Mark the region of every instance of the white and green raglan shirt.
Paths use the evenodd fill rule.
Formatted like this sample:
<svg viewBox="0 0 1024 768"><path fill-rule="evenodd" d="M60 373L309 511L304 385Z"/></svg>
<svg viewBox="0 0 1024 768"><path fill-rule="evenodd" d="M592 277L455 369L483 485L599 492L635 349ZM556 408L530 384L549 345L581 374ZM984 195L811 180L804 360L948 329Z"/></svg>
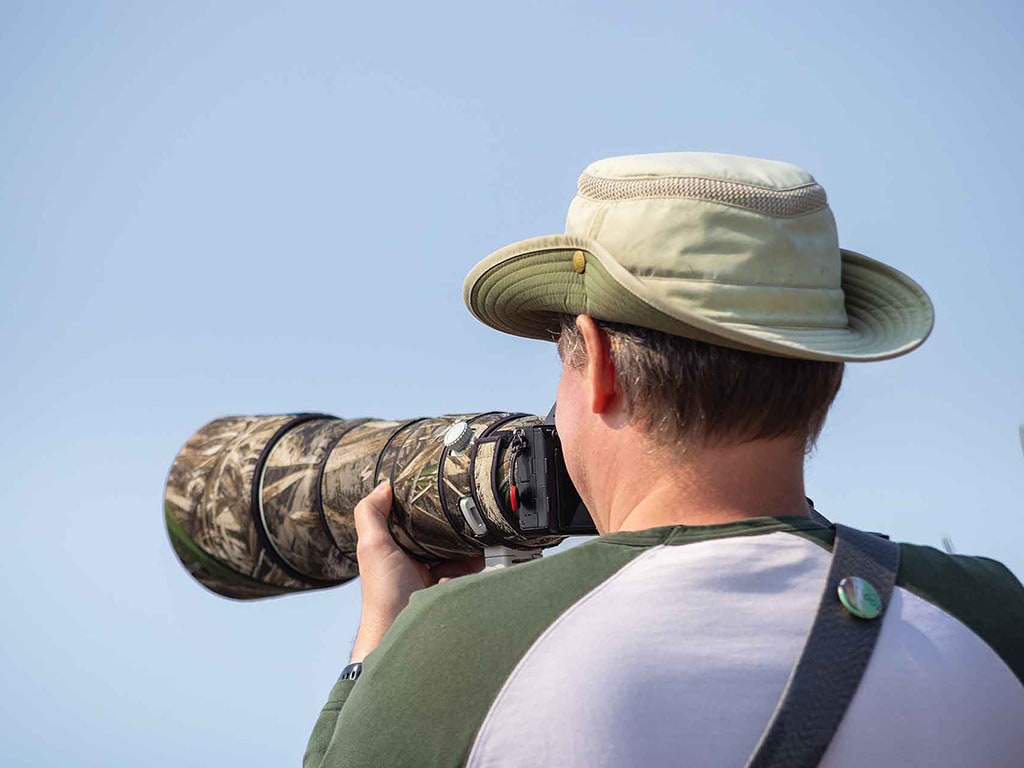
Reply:
<svg viewBox="0 0 1024 768"><path fill-rule="evenodd" d="M758 518L718 526L675 526L605 535L562 553L527 564L466 577L416 593L376 651L366 658L361 679L336 684L310 738L304 768L436 766L744 766L771 716L811 628L829 566L833 530L807 518ZM898 578L871 661L822 766L1024 766L1024 588L1003 565L985 558L950 556L932 548L903 544Z"/></svg>

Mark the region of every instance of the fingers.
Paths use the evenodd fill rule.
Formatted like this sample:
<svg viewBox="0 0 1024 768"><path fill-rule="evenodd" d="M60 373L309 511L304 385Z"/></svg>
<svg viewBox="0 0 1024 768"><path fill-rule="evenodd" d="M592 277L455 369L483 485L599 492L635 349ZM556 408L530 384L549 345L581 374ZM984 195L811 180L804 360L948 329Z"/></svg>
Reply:
<svg viewBox="0 0 1024 768"><path fill-rule="evenodd" d="M386 548L390 549L393 544L392 538L387 528L387 517L390 510L392 499L392 492L389 483L385 481L377 486L357 504L354 510L354 514L357 536L357 546L366 549Z"/></svg>
<svg viewBox="0 0 1024 768"><path fill-rule="evenodd" d="M386 482L379 485L355 506L354 513L357 534L356 555L359 568L362 597L362 610L359 629L353 650L352 661L359 661L375 649L398 615L407 604L412 593L433 583L427 568L407 555L393 539L388 528L387 521L392 501L392 491Z"/></svg>
<svg viewBox="0 0 1024 768"><path fill-rule="evenodd" d="M484 567L484 559L480 557L441 562L429 567L415 563L396 543L388 530L387 521L392 501L392 491L388 482L384 481L377 486L355 506L354 515L357 537L357 556L364 585L374 572L367 569L384 562L406 562L427 582L423 586L433 583L443 583L457 577L481 571Z"/></svg>

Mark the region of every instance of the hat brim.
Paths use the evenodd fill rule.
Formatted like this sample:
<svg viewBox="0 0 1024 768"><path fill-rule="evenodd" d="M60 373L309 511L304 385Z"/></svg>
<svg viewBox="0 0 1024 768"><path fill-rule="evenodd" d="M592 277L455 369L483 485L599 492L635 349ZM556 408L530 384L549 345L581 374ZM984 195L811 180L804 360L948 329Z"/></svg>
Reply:
<svg viewBox="0 0 1024 768"><path fill-rule="evenodd" d="M564 317L586 314L598 319L635 325L738 349L781 356L831 361L874 361L900 356L919 346L929 336L935 320L932 305L925 291L907 276L893 268L855 252L842 250L842 287L848 321L846 327L769 326L720 321L665 301L615 260L602 245L586 237L561 234L528 239L502 248L475 265L464 282L464 300L477 319L500 331L528 338L554 340ZM573 265L576 251L585 253L585 264Z"/></svg>

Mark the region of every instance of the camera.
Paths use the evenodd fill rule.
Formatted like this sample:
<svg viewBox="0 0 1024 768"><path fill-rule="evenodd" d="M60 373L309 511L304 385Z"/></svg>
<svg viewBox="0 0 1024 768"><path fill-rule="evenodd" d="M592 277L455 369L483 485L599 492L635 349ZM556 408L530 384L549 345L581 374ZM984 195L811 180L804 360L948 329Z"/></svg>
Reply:
<svg viewBox="0 0 1024 768"><path fill-rule="evenodd" d="M517 429L512 438L521 442L521 451L517 453L513 466L514 483L510 495L510 503L518 517L520 530L526 535L595 535L597 531L591 518L567 472L554 422L554 407L541 425Z"/></svg>
<svg viewBox="0 0 1024 768"><path fill-rule="evenodd" d="M343 419L320 413L225 417L206 424L187 441L172 464L165 488L165 519L171 543L183 565L197 581L220 595L238 599L253 599L338 585L358 576L353 508L379 481L388 480L394 494L387 525L395 541L411 556L427 563L485 555L491 565L530 559L569 536L597 533L566 471L551 411L546 420L523 413L490 412L405 420Z"/></svg>

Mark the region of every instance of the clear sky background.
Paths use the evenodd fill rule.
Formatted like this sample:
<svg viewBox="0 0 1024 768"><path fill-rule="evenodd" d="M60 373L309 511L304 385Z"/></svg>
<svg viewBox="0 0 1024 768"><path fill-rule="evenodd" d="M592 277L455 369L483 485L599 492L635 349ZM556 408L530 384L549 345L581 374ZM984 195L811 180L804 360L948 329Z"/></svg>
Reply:
<svg viewBox="0 0 1024 768"><path fill-rule="evenodd" d="M788 160L809 169L828 191L844 245L902 268L928 289L938 309L935 333L920 351L898 361L849 367L846 384L809 468L808 492L828 517L934 546L950 535L959 551L996 557L1024 575L1024 465L1017 425L1024 419L1024 258L1019 235L1024 201L1023 11L1014 2L543 2L489 3L0 2L0 288L1 518L0 763L5 766L277 766L298 764L314 720L346 658L358 619L358 585L246 604L219 599L192 582L173 556L162 525L162 483L176 451L193 431L217 415L322 410L345 416L405 417L497 409L545 413L553 398L558 369L553 346L502 336L473 321L461 302L461 280L475 261L511 241L560 231L579 170L600 156L696 148Z"/></svg>

